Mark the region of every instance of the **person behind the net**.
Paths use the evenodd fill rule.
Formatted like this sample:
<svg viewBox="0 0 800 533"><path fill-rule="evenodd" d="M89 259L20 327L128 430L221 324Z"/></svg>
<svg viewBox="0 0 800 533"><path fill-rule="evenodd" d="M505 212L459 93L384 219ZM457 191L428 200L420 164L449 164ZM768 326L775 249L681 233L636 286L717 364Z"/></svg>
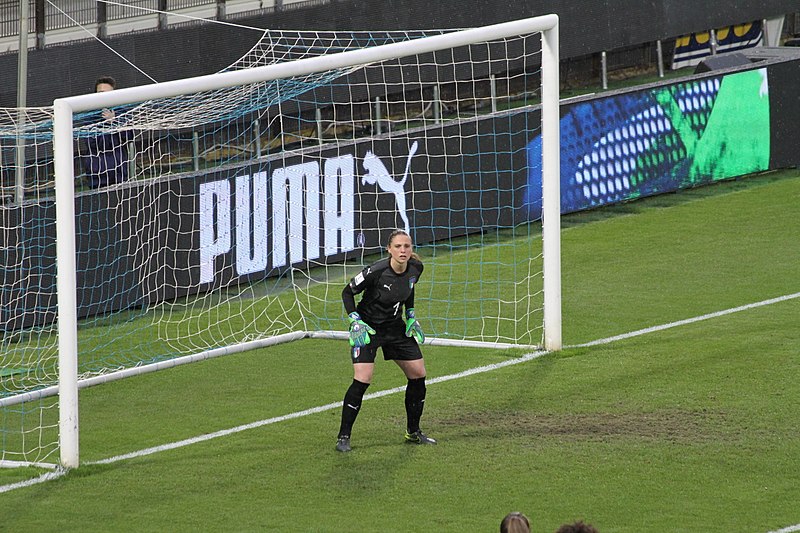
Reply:
<svg viewBox="0 0 800 533"><path fill-rule="evenodd" d="M436 444L436 440L423 433L419 426L426 396L426 371L420 346L424 341L424 333L415 315L414 306L415 287L423 271L423 263L414 252L411 237L404 230L394 230L389 237L387 245L389 256L370 265L350 280L342 292L343 305L348 315L350 351L354 372L354 378L344 397L340 428L337 439L336 450L347 453L351 450L350 439L353 425L360 410L363 397L372 379L377 349L381 348L385 360L394 360L406 375L405 405L407 420L405 442L417 444ZM355 296L362 293L360 301L356 305Z"/></svg>
<svg viewBox="0 0 800 533"><path fill-rule="evenodd" d="M128 161L126 144L132 137L132 132L128 130L118 130L110 133L103 133L87 138L86 143L86 153L83 159L84 169L88 178L90 188L96 189L128 180ZM106 76L98 78L95 82L95 92L108 92L116 89L116 81L111 77ZM106 108L101 111L99 118L103 121L112 121L116 116L114 110Z"/></svg>

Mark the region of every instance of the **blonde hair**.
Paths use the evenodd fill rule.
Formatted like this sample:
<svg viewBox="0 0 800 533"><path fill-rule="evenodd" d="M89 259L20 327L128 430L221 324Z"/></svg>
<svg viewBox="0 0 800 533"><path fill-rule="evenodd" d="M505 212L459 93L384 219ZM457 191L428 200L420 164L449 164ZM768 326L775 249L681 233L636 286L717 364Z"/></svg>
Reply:
<svg viewBox="0 0 800 533"><path fill-rule="evenodd" d="M530 533L530 524L528 518L523 514L519 512L512 512L505 516L501 523L500 528L500 533Z"/></svg>

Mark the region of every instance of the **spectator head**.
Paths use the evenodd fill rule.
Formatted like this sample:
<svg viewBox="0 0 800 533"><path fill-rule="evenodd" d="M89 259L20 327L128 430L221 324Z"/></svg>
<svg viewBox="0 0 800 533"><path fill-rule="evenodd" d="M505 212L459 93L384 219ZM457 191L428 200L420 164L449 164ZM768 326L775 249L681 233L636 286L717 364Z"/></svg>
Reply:
<svg viewBox="0 0 800 533"><path fill-rule="evenodd" d="M500 533L530 533L530 524L528 518L523 514L519 512L511 512L503 518L500 527Z"/></svg>
<svg viewBox="0 0 800 533"><path fill-rule="evenodd" d="M590 524L587 524L582 521L577 521L577 522L562 525L555 533L600 533L595 527Z"/></svg>
<svg viewBox="0 0 800 533"><path fill-rule="evenodd" d="M114 78L105 76L107 77L99 77L95 82L95 92L105 92L114 90L116 87L116 82Z"/></svg>

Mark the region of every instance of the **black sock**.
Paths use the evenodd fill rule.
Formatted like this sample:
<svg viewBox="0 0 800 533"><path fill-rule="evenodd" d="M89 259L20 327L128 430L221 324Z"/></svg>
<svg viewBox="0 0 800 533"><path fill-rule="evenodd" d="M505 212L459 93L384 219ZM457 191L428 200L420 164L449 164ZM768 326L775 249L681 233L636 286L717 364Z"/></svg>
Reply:
<svg viewBox="0 0 800 533"><path fill-rule="evenodd" d="M338 437L349 437L351 433L352 428L360 409L363 397L369 385L368 383L364 383L354 379L352 383L349 387L344 397L343 404L341 422Z"/></svg>
<svg viewBox="0 0 800 533"><path fill-rule="evenodd" d="M410 434L420 429L419 425L424 406L426 392L425 377L414 379L409 379L406 389L405 398L405 404L407 415L407 429Z"/></svg>

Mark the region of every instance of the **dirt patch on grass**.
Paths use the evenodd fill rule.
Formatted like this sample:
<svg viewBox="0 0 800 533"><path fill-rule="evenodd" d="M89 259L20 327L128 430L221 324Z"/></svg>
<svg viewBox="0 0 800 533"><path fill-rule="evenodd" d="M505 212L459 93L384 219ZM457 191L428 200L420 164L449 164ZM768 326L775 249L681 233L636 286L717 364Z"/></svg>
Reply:
<svg viewBox="0 0 800 533"><path fill-rule="evenodd" d="M720 412L669 410L670 411L612 413L608 412L590 413L548 413L538 414L507 412L486 412L462 414L454 418L437 420L437 424L444 426L458 426L467 434L508 435L554 437L570 440L608 440L618 437L626 438L635 437L651 440L685 442L711 441L723 438L727 426L725 414Z"/></svg>

